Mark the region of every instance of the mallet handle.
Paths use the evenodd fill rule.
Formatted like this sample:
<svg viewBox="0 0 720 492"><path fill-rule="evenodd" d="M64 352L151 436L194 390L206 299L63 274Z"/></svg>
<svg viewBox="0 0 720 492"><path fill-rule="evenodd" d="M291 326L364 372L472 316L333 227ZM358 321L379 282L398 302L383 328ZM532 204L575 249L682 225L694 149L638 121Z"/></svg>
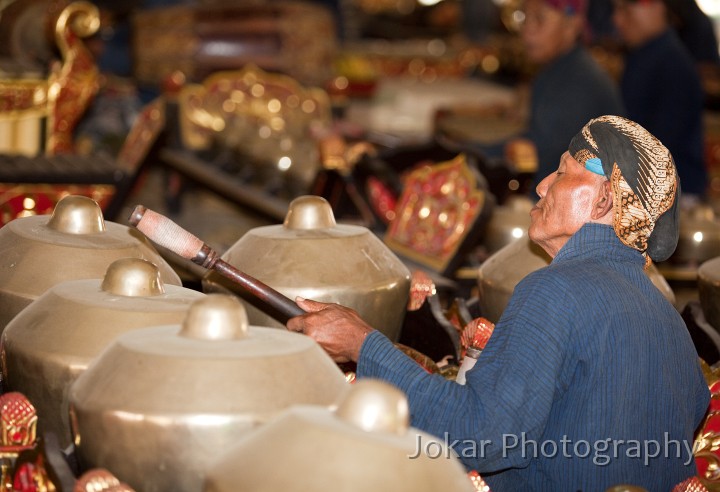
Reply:
<svg viewBox="0 0 720 492"><path fill-rule="evenodd" d="M255 278L243 272L221 259L215 251L198 238L178 225L168 218L141 205L137 205L127 221L154 242L186 259L190 260L208 269L213 269L240 286L246 291L262 301L286 318L278 320L285 323L288 319L306 313L295 302L276 290Z"/></svg>

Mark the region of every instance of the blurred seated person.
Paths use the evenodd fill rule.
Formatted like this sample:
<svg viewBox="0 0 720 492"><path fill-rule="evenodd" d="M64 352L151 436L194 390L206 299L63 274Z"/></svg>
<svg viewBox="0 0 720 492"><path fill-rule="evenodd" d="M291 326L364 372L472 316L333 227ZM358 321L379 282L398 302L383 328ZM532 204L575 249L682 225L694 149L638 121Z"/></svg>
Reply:
<svg viewBox="0 0 720 492"><path fill-rule="evenodd" d="M605 114L625 115L625 113L617 86L606 71L594 60L582 42L586 21L585 15L586 9L585 0L526 0L524 8L525 18L520 31L528 60L541 67L531 82L528 126L523 138L511 140L505 147L505 155L511 164L516 160L515 156L525 152L531 142L536 152L537 169L531 191L542 178L554 170L558 156L564 152L568 142L582 125L592 118Z"/></svg>
<svg viewBox="0 0 720 492"><path fill-rule="evenodd" d="M662 141L674 156L683 190L683 206L688 206L704 198L708 181L704 158L703 114L704 94L696 64L671 25L667 6L664 0L614 0L613 18L619 34L627 48L620 84L622 96L629 117L644 127Z"/></svg>
<svg viewBox="0 0 720 492"><path fill-rule="evenodd" d="M718 41L713 22L709 16L705 14L694 0L667 0L667 6L669 11L671 24L675 29L681 40L697 63L720 65L720 53L718 49Z"/></svg>

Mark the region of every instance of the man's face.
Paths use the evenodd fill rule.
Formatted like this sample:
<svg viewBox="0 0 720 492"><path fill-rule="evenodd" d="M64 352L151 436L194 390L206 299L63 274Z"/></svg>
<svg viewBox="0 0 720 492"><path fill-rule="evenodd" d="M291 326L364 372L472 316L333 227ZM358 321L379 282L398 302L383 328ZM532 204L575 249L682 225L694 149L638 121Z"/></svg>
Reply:
<svg viewBox="0 0 720 492"><path fill-rule="evenodd" d="M636 2L624 0L613 0L613 22L622 40L631 48L636 47L641 45L659 33L665 27L665 12L662 2L650 0Z"/></svg>
<svg viewBox="0 0 720 492"><path fill-rule="evenodd" d="M530 212L531 222L528 232L530 239L542 247L553 258L569 239L574 234L586 223L590 221L594 204L605 178L587 170L566 151L562 157L557 171L547 176L536 188L540 199Z"/></svg>
<svg viewBox="0 0 720 492"><path fill-rule="evenodd" d="M577 26L578 22L577 16L567 16L559 10L553 8L546 4L544 0L526 0L524 10L525 18L522 25L521 34L527 56L531 62L541 64L549 62L568 51L574 45L579 33Z"/></svg>

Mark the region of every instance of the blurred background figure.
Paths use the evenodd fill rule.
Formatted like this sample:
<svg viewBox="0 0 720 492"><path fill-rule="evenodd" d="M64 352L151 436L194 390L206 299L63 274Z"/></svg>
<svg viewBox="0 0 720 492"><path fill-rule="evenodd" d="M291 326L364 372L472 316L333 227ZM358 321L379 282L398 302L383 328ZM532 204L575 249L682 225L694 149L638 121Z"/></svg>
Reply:
<svg viewBox="0 0 720 492"><path fill-rule="evenodd" d="M586 4L584 0L526 0L521 35L528 61L538 66L538 70L531 83L529 117L527 131L523 138L510 141L506 147L506 154L510 163L514 160L513 156L530 141L537 152L537 168L531 193L534 197L534 186L556 169L558 156L562 155L577 129L590 119L605 114L624 115L624 110L617 86L610 76L594 59L583 44L586 25Z"/></svg>
<svg viewBox="0 0 720 492"><path fill-rule="evenodd" d="M613 20L627 49L625 64L620 83L623 100L629 117L658 137L670 150L676 162L681 182L683 205L689 206L705 198L708 180L704 159L703 110L704 95L698 70L695 61L670 23L670 10L665 0L614 0Z"/></svg>
<svg viewBox="0 0 720 492"><path fill-rule="evenodd" d="M695 0L666 0L670 21L681 40L697 63L720 64L720 57L718 49L718 41L711 18L703 12Z"/></svg>

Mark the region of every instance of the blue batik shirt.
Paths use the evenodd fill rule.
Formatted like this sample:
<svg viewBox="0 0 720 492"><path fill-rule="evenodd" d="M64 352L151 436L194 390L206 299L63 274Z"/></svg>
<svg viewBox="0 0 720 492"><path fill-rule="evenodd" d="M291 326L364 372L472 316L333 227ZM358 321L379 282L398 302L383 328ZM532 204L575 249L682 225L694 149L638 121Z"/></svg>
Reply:
<svg viewBox="0 0 720 492"><path fill-rule="evenodd" d="M643 254L622 244L610 226L587 223L571 238L549 265L528 275L517 286L493 334L463 386L426 371L399 351L380 332L372 332L363 343L358 364L358 376L384 379L402 389L408 397L412 425L442 439L456 451L467 468L479 471L494 491L601 491L621 483L641 486L651 491L670 491L674 485L697 473L692 455L693 435L709 404L709 393L692 340L680 315L645 275Z"/></svg>

